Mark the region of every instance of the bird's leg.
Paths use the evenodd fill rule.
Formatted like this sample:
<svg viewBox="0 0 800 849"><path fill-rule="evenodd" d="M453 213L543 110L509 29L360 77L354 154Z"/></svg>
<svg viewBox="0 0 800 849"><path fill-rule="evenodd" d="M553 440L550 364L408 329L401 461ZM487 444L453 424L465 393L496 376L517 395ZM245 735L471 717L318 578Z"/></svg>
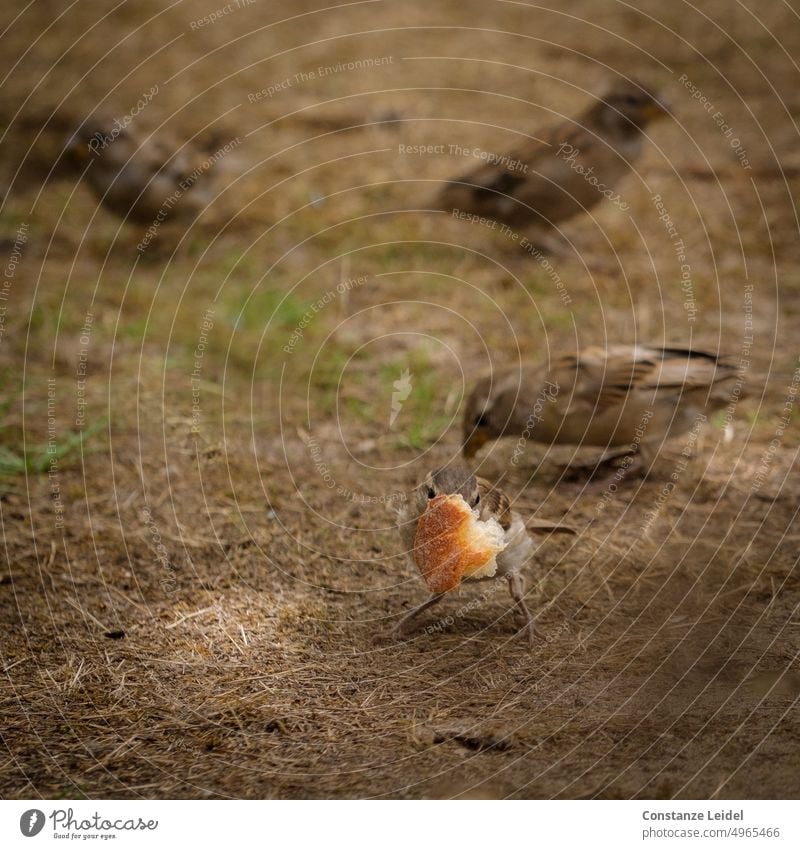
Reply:
<svg viewBox="0 0 800 849"><path fill-rule="evenodd" d="M397 638L404 636L407 632L407 625L420 614L437 603L444 597L445 593L434 593L425 601L412 610L403 617L392 630L392 637Z"/></svg>
<svg viewBox="0 0 800 849"><path fill-rule="evenodd" d="M574 251L567 240L559 231L549 227L533 227L521 243L523 248L535 259L540 259L544 254L564 259L574 255Z"/></svg>
<svg viewBox="0 0 800 849"><path fill-rule="evenodd" d="M600 456L586 461L576 461L568 463L564 470L564 474L571 477L590 474L602 469L603 470L613 466L614 462L619 459L628 457L637 458L638 453L636 449L630 446L626 446L620 449L612 448L606 449ZM627 469L629 469L634 465L634 461L632 460L627 462Z"/></svg>
<svg viewBox="0 0 800 849"><path fill-rule="evenodd" d="M530 646L533 647L535 643L536 631L535 620L526 605L524 594L524 582L522 577L518 574L512 574L507 575L510 593L523 617L525 620L525 628Z"/></svg>
<svg viewBox="0 0 800 849"><path fill-rule="evenodd" d="M640 442L638 445L638 453L640 460L643 474L647 475L652 467L658 449L655 449L646 442Z"/></svg>
<svg viewBox="0 0 800 849"><path fill-rule="evenodd" d="M630 446L626 446L620 449L609 448L605 450L596 462L597 465L609 463L617 459L637 454L636 449Z"/></svg>

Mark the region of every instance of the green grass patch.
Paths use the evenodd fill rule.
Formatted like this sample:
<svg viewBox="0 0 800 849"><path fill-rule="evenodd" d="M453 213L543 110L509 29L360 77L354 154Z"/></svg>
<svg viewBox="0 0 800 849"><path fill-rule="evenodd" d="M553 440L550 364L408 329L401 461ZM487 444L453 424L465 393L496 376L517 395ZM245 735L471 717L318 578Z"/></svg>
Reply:
<svg viewBox="0 0 800 849"><path fill-rule="evenodd" d="M99 420L84 430L77 432L67 432L51 443L34 445L29 448L18 446L0 445L0 478L11 478L24 474L46 474L54 463L66 459L80 452L81 446L94 436L106 424L106 420Z"/></svg>

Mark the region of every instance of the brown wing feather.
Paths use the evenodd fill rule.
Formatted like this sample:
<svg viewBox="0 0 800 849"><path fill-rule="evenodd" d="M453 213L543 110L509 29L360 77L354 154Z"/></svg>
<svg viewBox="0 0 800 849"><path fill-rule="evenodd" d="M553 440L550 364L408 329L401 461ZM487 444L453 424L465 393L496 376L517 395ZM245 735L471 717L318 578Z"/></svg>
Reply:
<svg viewBox="0 0 800 849"><path fill-rule="evenodd" d="M575 374L574 394L577 399L600 411L622 404L633 389L645 387L658 370L659 360L657 351L644 353L644 349L625 349L613 347L607 351L597 348L590 348L583 351L580 356L571 358Z"/></svg>
<svg viewBox="0 0 800 849"><path fill-rule="evenodd" d="M575 373L575 397L599 410L622 404L630 393L637 390L668 394L676 391L685 392L694 389L708 389L737 375L737 368L716 355L704 352L679 349L661 349L641 347L629 348L612 346L606 351L596 348L585 349L578 358L572 358L572 368Z"/></svg>

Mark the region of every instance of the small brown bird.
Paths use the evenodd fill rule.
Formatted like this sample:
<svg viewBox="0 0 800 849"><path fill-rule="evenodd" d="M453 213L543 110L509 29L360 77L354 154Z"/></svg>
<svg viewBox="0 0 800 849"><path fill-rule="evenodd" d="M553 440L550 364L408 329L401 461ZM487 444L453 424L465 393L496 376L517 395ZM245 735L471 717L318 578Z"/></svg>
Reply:
<svg viewBox="0 0 800 849"><path fill-rule="evenodd" d="M414 558L416 553L418 524L421 516L427 511L432 501L440 496L460 495L471 509L477 510L481 521L495 520L502 529L504 549L496 555L497 568L491 578L506 578L513 599L524 624L523 629L532 644L535 634L535 622L525 602L524 580L520 572L536 551L536 547L528 534L529 530L538 531L575 533L574 529L568 526L544 521L530 521L526 524L512 506L506 494L483 479L476 477L464 464L454 463L447 467L430 472L399 508L399 529L406 551ZM398 637L407 633L409 624L421 613L441 600L447 592L434 592L428 599L403 617L393 630L393 634ZM473 579L466 576L465 580L488 580L484 577Z"/></svg>
<svg viewBox="0 0 800 849"><path fill-rule="evenodd" d="M495 155L490 161L446 184L435 201L436 208L449 212L457 210L498 221L513 227L528 226L544 232L558 223L592 207L605 197L612 197L615 184L630 171L643 146L643 129L653 120L669 114L668 106L638 81L621 80L611 87L604 96L575 118L541 130L536 136L505 156Z"/></svg>
<svg viewBox="0 0 800 849"><path fill-rule="evenodd" d="M742 373L738 365L715 354L697 350L635 346L586 347L577 354L563 356L526 374L515 370L487 376L478 383L468 399L463 420L463 454L469 460L485 442L506 435L542 443L613 447L626 446L631 452L639 452L646 464L662 440L688 431L702 417L729 404L732 400L744 397Z"/></svg>
<svg viewBox="0 0 800 849"><path fill-rule="evenodd" d="M217 158L198 147L182 146L164 137L140 138L131 128L108 122L88 122L69 139L65 153L75 168L86 169L86 179L102 204L120 216L146 225L170 219L191 219L213 199L213 169Z"/></svg>

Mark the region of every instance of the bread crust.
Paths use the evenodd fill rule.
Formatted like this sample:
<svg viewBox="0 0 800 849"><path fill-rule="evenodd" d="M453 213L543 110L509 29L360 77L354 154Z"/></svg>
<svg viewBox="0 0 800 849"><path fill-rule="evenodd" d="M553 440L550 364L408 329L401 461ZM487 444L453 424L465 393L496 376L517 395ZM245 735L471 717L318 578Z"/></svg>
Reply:
<svg viewBox="0 0 800 849"><path fill-rule="evenodd" d="M490 523L480 521L461 495L439 495L431 500L426 510L418 520L414 549L414 559L430 591L434 593L446 592L457 588L463 579L479 571L487 569L485 577L490 577L491 563L504 546L501 542L502 530L495 521L496 533ZM492 543L492 534L498 542Z"/></svg>

